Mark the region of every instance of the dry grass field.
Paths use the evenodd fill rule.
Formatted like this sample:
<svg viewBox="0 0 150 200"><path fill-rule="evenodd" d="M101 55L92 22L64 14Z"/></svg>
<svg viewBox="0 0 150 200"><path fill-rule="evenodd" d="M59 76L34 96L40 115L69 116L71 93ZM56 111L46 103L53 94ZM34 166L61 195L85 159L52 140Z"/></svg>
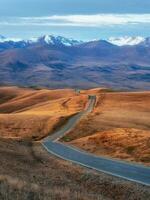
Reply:
<svg viewBox="0 0 150 200"><path fill-rule="evenodd" d="M125 92L109 92L101 93L101 90L98 95L97 103L94 112L90 114L86 117L75 127L73 131L63 138L66 141L70 141L70 143L90 152L100 155L108 156L129 161L133 161L145 164L146 165L150 165L150 92L135 92L131 93Z"/></svg>
<svg viewBox="0 0 150 200"><path fill-rule="evenodd" d="M85 150L100 156L108 156L114 158L124 159L127 161L140 162L145 164L150 165L150 132L148 131L136 129L122 128L116 128L118 129L113 129L111 130L98 132L90 136L83 137L76 140L72 141L72 144L77 146Z"/></svg>
<svg viewBox="0 0 150 200"><path fill-rule="evenodd" d="M148 187L146 187L117 178L101 173L97 173L92 170L86 169L72 163L64 161L53 156L46 152L40 144L35 142L7 139L0 139L0 199L5 200L128 200L148 200L150 195L150 191Z"/></svg>
<svg viewBox="0 0 150 200"><path fill-rule="evenodd" d="M0 137L5 138L29 138L34 140L38 140L46 136L56 129L56 128L61 126L70 116L84 109L87 101L87 97L85 94L78 96L74 91L70 89L62 90L52 90L40 89L42 90L25 89L14 87L1 87L0 90Z"/></svg>
<svg viewBox="0 0 150 200"><path fill-rule="evenodd" d="M149 165L150 145L150 92L136 93L112 93L104 89L83 90L80 94L76 94L74 90L69 89L61 90L54 90L42 89L38 90L14 87L1 87L0 90L0 180L0 199L5 200L100 200L147 200L150 196L150 191L148 187L133 183L101 173L96 172L62 160L55 157L46 152L46 151L38 141L62 126L70 116L84 109L86 106L88 95L97 94L97 99L96 106L93 112L86 117L82 119L72 132L63 138L65 141L69 139L71 144L90 152L101 155L143 163Z"/></svg>
<svg viewBox="0 0 150 200"><path fill-rule="evenodd" d="M131 93L127 92L110 92L109 90L102 88L87 90L81 90L80 95L71 89L57 90L39 89L41 90L13 87L0 87L0 138L5 138L39 140L50 134L55 130L59 128L74 114L84 109L87 102L87 96L95 94L97 96L97 100L95 108L93 112L83 119L80 122L71 133L64 137L64 140L85 150L98 155L108 156L129 161L142 163L146 165L150 165L150 92L135 92Z"/></svg>

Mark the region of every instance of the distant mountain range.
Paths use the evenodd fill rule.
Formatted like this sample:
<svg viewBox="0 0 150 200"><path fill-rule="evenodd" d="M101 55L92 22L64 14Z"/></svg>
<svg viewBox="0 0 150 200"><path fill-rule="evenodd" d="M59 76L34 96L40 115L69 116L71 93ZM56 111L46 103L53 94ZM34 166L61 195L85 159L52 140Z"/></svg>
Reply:
<svg viewBox="0 0 150 200"><path fill-rule="evenodd" d="M81 41L69 38L66 38L61 36L45 35L41 37L37 37L31 38L27 40L25 40L18 38L5 38L4 36L0 35L0 42L1 44L8 43L24 43L22 44L27 45L35 43L41 42L54 45L59 45L72 46L77 45L88 42L90 41ZM119 38L112 37L107 40L107 42L108 42L115 45L120 46L131 45L136 45L144 42L148 40L146 39L150 39L149 38L137 37L130 37L127 36L123 37L117 37ZM95 39L94 41L96 41Z"/></svg>
<svg viewBox="0 0 150 200"><path fill-rule="evenodd" d="M5 36L0 36L0 84L12 84L26 86L43 86L53 88L62 88L66 87L81 88L89 88L102 86L120 89L141 89L150 90L150 38L134 37L111 38L107 41L103 40L97 40L85 42L58 36L45 35L41 37L27 40L8 38L3 37Z"/></svg>
<svg viewBox="0 0 150 200"><path fill-rule="evenodd" d="M27 40L25 40L17 38L5 38L4 36L0 35L0 46L2 51L6 46L6 50L8 48L16 48L17 46L20 47L25 47L29 46L33 44L44 44L60 46L71 46L78 45L84 42L72 39L69 39L61 36L45 35L41 37L37 37L31 38Z"/></svg>

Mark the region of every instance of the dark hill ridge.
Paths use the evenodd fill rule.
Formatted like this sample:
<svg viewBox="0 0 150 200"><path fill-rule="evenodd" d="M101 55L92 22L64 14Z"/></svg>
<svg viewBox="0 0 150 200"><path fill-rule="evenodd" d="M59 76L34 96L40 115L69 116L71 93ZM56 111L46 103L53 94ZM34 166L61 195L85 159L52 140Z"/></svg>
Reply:
<svg viewBox="0 0 150 200"><path fill-rule="evenodd" d="M55 38L49 37L40 37L42 38L32 41L8 41L0 42L0 84L8 84L30 86L44 86L52 88L76 87L83 88L89 88L102 86L120 89L135 89L150 90L150 39L146 39L137 45L116 46L104 40L87 42L85 43L60 37Z"/></svg>

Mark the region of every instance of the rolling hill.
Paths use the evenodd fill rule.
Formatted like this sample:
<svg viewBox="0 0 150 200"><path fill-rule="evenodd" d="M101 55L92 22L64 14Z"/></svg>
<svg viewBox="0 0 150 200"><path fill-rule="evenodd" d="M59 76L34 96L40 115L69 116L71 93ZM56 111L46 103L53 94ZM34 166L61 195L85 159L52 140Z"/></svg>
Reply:
<svg viewBox="0 0 150 200"><path fill-rule="evenodd" d="M95 154L114 158L129 161L135 162L142 163L146 165L150 165L150 124L150 92L104 92L100 91L99 94L97 92L97 103L93 113L89 114L88 116L81 120L79 124L67 135L62 139L65 141L82 149Z"/></svg>
<svg viewBox="0 0 150 200"><path fill-rule="evenodd" d="M78 112L82 110L86 104L87 100L87 97L84 93L82 96L78 96L74 91L70 89L56 90L49 90L45 89L39 90L29 89L14 87L0 87L0 138L4 138L29 139L38 140L44 137L54 131L58 127L64 124L69 117Z"/></svg>
<svg viewBox="0 0 150 200"><path fill-rule="evenodd" d="M139 198L146 199L149 195L149 188L140 184L137 184L99 172L98 173L92 170L86 169L65 161L47 153L39 141L52 133L55 130L62 127L71 116L85 108L88 95L97 95L96 107L92 113L82 119L71 132L63 138L65 141L69 139L69 144L74 145L84 150L101 156L105 156L139 162L144 164L149 165L149 125L150 119L149 114L150 96L150 92L110 92L110 90L103 88L97 88L89 90L81 90L79 95L72 89L61 89L57 90L22 88L15 87L0 87L0 147L1 163L0 168L1 172L0 177L0 196L5 199L6 195L10 199L23 198L27 199L31 197L38 199L44 198L46 199L50 198L57 199L59 198L70 199L77 194L77 198L89 200L95 200L97 196L103 199L118 199L127 198L126 194L131 193L131 199Z"/></svg>

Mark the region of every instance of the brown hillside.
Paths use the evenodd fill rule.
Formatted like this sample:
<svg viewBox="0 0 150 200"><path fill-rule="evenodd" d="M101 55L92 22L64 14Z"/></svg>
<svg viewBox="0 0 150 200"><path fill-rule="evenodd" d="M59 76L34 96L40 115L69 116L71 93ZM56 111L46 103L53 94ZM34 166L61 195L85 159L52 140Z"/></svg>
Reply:
<svg viewBox="0 0 150 200"><path fill-rule="evenodd" d="M41 90L25 89L14 87L2 87L0 90L0 94L3 100L1 100L0 105L0 137L8 138L26 138L39 139L47 135L53 131L59 126L63 125L68 118L73 114L78 112L84 109L85 105L86 105L87 99L86 95L78 96L74 91L70 89L60 90L51 90L43 89Z"/></svg>
<svg viewBox="0 0 150 200"><path fill-rule="evenodd" d="M99 155L106 155L112 157L119 158L132 161L141 162L145 164L150 164L150 143L149 145L150 137L150 92L136 92L132 93L124 92L115 92L111 93L99 93L96 107L93 113L89 114L88 116L81 120L81 122L66 136L64 138L65 141L71 141L71 143L85 150L95 153ZM129 152L127 151L129 147Z"/></svg>
<svg viewBox="0 0 150 200"><path fill-rule="evenodd" d="M1 159L0 172L0 195L1 199L20 200L27 200L31 199L42 200L75 200L79 199L86 200L127 200L127 198L131 200L140 199L146 199L150 196L150 192L149 187L127 181L108 175L101 173L97 173L76 165L72 165L72 163L64 161L53 156L46 151L39 143L13 140L9 139L0 139L0 155Z"/></svg>
<svg viewBox="0 0 150 200"><path fill-rule="evenodd" d="M98 155L109 156L114 158L123 159L128 160L126 161L142 162L148 165L150 165L150 132L148 131L141 130L137 129L133 129L125 128L124 129L118 128L119 129L114 129L112 130L99 132L91 136L84 137L73 141L71 144L75 145L85 150L95 154Z"/></svg>

